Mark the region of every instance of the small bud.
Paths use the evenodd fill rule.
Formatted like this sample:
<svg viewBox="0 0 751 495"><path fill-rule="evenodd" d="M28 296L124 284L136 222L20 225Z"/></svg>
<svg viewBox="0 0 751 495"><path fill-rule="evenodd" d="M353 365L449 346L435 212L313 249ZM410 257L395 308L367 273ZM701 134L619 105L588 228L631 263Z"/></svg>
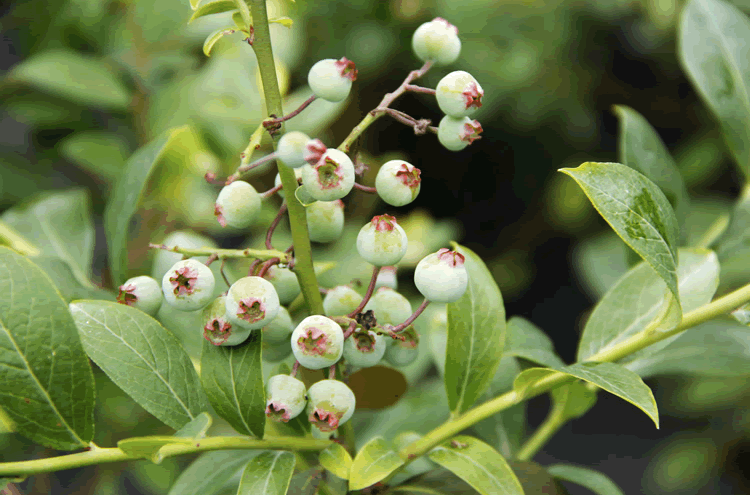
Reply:
<svg viewBox="0 0 751 495"><path fill-rule="evenodd" d="M339 239L343 231L344 225L344 203L340 200L333 201L317 201L306 208L306 216L309 236L311 241L322 243L328 243Z"/></svg>
<svg viewBox="0 0 751 495"><path fill-rule="evenodd" d="M279 140L276 151L279 158L285 166L296 168L303 166L306 162L304 156L306 145L310 140L307 135L299 131L291 131L284 134Z"/></svg>
<svg viewBox="0 0 751 495"><path fill-rule="evenodd" d="M333 365L341 358L343 350L343 332L340 326L332 320L320 315L314 315L304 318L293 332L290 341L294 355L301 365L309 369L320 369Z"/></svg>
<svg viewBox="0 0 751 495"><path fill-rule="evenodd" d="M379 325L389 324L394 325L400 324L407 320L413 313L411 305L408 299L394 290L386 287L383 287L378 289L365 306L364 310L373 310Z"/></svg>
<svg viewBox="0 0 751 495"><path fill-rule="evenodd" d="M162 292L157 281L151 277L147 276L139 276L127 280L124 284L119 287L119 292L117 298L119 303L134 307L152 316L156 315L163 301Z"/></svg>
<svg viewBox="0 0 751 495"><path fill-rule="evenodd" d="M249 337L251 330L240 328L231 324L226 315L226 296L222 295L215 299L212 303L203 310L203 316L202 320L204 324L203 331L204 338L211 343L218 346L228 346L239 345Z"/></svg>
<svg viewBox="0 0 751 495"><path fill-rule="evenodd" d="M385 215L376 216L360 230L356 241L357 249L361 257L371 264L378 266L394 265L402 259L407 250L407 237L402 227L398 225L396 220L393 216Z"/></svg>
<svg viewBox="0 0 751 495"><path fill-rule="evenodd" d="M304 383L297 379L288 375L276 375L269 378L267 385L267 399L265 415L275 421L286 422L296 417L305 409L306 401L306 389Z"/></svg>
<svg viewBox="0 0 751 495"><path fill-rule="evenodd" d="M469 117L465 117L458 119L448 116L444 116L439 124L438 131L438 138L441 144L446 148L452 151L459 151L465 148L476 140L481 138L480 134L483 129L478 121L469 119Z"/></svg>
<svg viewBox="0 0 751 495"><path fill-rule="evenodd" d="M328 316L339 316L346 315L356 309L362 300L362 296L349 286L341 285L329 289L323 300L324 314Z"/></svg>
<svg viewBox="0 0 751 495"><path fill-rule="evenodd" d="M437 102L441 110L445 114L455 118L460 118L470 116L482 106L482 99L484 92L480 85L472 75L464 71L454 71L443 77L436 87L436 96Z"/></svg>
<svg viewBox="0 0 751 495"><path fill-rule="evenodd" d="M378 195L388 204L394 206L403 206L410 203L416 198L420 191L421 180L420 175L420 170L407 162L400 160L392 160L383 164L379 170L375 180L375 185Z"/></svg>
<svg viewBox="0 0 751 495"><path fill-rule="evenodd" d="M185 311L192 311L200 309L207 305L212 300L215 284L215 280L212 272L207 266L197 260L189 259L176 262L167 272L162 279L162 291L166 302L177 309Z"/></svg>
<svg viewBox="0 0 751 495"><path fill-rule="evenodd" d="M226 299L226 311L229 321L234 325L251 330L259 329L273 320L280 308L279 298L273 285L265 279L255 276L249 276L237 280L229 289Z"/></svg>
<svg viewBox="0 0 751 495"><path fill-rule="evenodd" d="M331 432L350 419L354 412L356 405L355 395L348 386L342 382L335 380L322 380L312 385L308 391L308 399L307 412L310 423L322 432Z"/></svg>
<svg viewBox="0 0 751 495"><path fill-rule="evenodd" d="M333 201L342 198L347 195L354 186L355 176L353 163L346 154L334 148L328 148L316 165L305 165L302 169L302 180L308 194L313 198L319 201Z"/></svg>
<svg viewBox="0 0 751 495"><path fill-rule="evenodd" d="M432 302L442 302L446 303L453 302L461 298L467 288L468 276L464 262L466 258L460 253L442 247L438 252L430 254L421 260L415 269L414 278L415 285L425 298Z"/></svg>
<svg viewBox="0 0 751 495"><path fill-rule="evenodd" d="M458 29L443 18L436 18L431 21L425 23L418 27L413 35L412 42L412 48L418 58L424 62L430 60L434 61L435 65L449 65L457 60L461 50L461 42L458 37Z"/></svg>
<svg viewBox="0 0 751 495"><path fill-rule="evenodd" d="M356 80L357 70L354 63L344 57L340 60L330 59L323 59L314 64L310 70L308 76L308 84L316 96L325 100L332 102L338 102L343 100L349 95L353 81Z"/></svg>
<svg viewBox="0 0 751 495"><path fill-rule="evenodd" d="M291 303L300 293L301 289L296 276L293 272L286 268L281 268L277 266L271 266L264 275L264 278L270 282L274 287L278 295L280 304L285 305Z"/></svg>
<svg viewBox="0 0 751 495"><path fill-rule="evenodd" d="M215 204L215 215L218 221L223 227L227 226L238 229L243 229L249 227L260 213L261 207L261 197L253 186L246 182L237 180L221 189Z"/></svg>
<svg viewBox="0 0 751 495"><path fill-rule="evenodd" d="M411 364L418 357L419 351L418 347L419 341L419 337L413 326L411 325L400 333L400 337L404 337L404 340L398 339L392 339L385 352L384 359L395 367L402 367Z"/></svg>
<svg viewBox="0 0 751 495"><path fill-rule="evenodd" d="M381 359L386 351L387 345L387 341L385 337L369 330L365 331L356 332L345 340L343 354L344 358L349 364L359 367L370 367L376 365Z"/></svg>

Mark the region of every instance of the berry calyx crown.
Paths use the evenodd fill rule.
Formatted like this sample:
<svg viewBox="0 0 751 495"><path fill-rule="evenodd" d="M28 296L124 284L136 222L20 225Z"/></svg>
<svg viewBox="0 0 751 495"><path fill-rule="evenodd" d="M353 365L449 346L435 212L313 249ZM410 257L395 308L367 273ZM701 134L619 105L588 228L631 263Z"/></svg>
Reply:
<svg viewBox="0 0 751 495"><path fill-rule="evenodd" d="M454 34L458 35L458 28L445 19L440 17L436 17L430 22L436 22L444 24L447 29L453 30Z"/></svg>
<svg viewBox="0 0 751 495"><path fill-rule="evenodd" d="M450 250L446 248L441 248L437 253L438 259L448 264L453 267L460 266L464 265L465 258L460 252Z"/></svg>
<svg viewBox="0 0 751 495"><path fill-rule="evenodd" d="M219 346L228 340L231 334L232 325L223 319L219 318L211 318L204 327L204 338L214 345Z"/></svg>
<svg viewBox="0 0 751 495"><path fill-rule="evenodd" d="M465 99L465 108L475 107L479 109L482 105L481 99L484 94L484 91L480 90L478 86L475 82L472 82L467 85L462 93Z"/></svg>
<svg viewBox="0 0 751 495"><path fill-rule="evenodd" d="M117 298L117 302L130 306L134 305L137 302L138 298L134 293L137 287L133 284L129 284L127 285L123 285L119 287L119 292Z"/></svg>
<svg viewBox="0 0 751 495"><path fill-rule="evenodd" d="M480 123L476 120L473 121L464 124L461 139L463 141L470 143L470 144L477 140L481 138L480 134L483 130Z"/></svg>
<svg viewBox="0 0 751 495"><path fill-rule="evenodd" d="M251 323L259 321L265 318L266 312L265 305L261 299L249 297L241 300L238 305L237 317Z"/></svg>
<svg viewBox="0 0 751 495"><path fill-rule="evenodd" d="M392 216L387 214L377 215L372 218L371 223L374 227L377 232L388 232L392 231L397 223L396 218Z"/></svg>
<svg viewBox="0 0 751 495"><path fill-rule="evenodd" d="M174 294L178 296L183 295L188 295L193 293L197 280L198 275L197 271L187 266L179 268L175 271L173 276L168 279L172 285Z"/></svg>
<svg viewBox="0 0 751 495"><path fill-rule="evenodd" d="M345 57L342 57L341 59L335 62L335 66L341 73L342 77L355 81L357 77L358 71L353 61L349 60Z"/></svg>
<svg viewBox="0 0 751 495"><path fill-rule="evenodd" d="M395 174L396 177L399 178L404 185L412 189L413 189L419 186L421 182L421 177L420 179L421 172L418 168L413 166L406 163L402 163L399 168Z"/></svg>

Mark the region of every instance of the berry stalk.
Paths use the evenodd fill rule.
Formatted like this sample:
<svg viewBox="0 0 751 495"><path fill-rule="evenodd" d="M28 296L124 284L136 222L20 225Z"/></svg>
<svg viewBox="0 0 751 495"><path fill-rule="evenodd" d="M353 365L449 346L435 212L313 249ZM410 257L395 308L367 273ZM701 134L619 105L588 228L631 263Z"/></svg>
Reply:
<svg viewBox="0 0 751 495"><path fill-rule="evenodd" d="M374 266L371 278L366 293L357 308L347 315L349 318L353 318L356 315L361 312L372 296L374 291L377 278L378 274L381 270L381 266Z"/></svg>

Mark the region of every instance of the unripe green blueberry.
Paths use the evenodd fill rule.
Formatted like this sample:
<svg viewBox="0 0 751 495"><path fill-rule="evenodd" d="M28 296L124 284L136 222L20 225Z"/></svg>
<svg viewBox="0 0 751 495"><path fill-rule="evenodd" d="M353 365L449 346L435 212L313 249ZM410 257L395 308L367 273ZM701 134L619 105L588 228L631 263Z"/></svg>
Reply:
<svg viewBox="0 0 751 495"><path fill-rule="evenodd" d="M328 316L336 316L347 315L357 308L362 300L362 296L349 286L341 285L329 289L323 300L324 314Z"/></svg>
<svg viewBox="0 0 751 495"><path fill-rule="evenodd" d="M460 299L466 290L468 282L468 274L464 265L465 257L460 253L442 247L438 252L427 255L418 264L415 270L414 277L415 285L424 297L432 302L441 302L448 303Z"/></svg>
<svg viewBox="0 0 751 495"><path fill-rule="evenodd" d="M412 47L415 54L421 61L425 62L431 60L437 65L449 65L457 60L461 50L461 42L458 36L458 29L443 18L438 17L419 26L413 35L412 42Z"/></svg>
<svg viewBox="0 0 751 495"><path fill-rule="evenodd" d="M400 261L406 253L408 240L405 232L393 216L386 214L374 217L369 223L362 227L357 237L356 246L361 257L371 264L378 266L394 265Z"/></svg>
<svg viewBox="0 0 751 495"><path fill-rule="evenodd" d="M409 326L399 334L406 340L392 339L391 345L388 345L384 355L384 359L395 367L402 367L411 364L418 356L419 352L418 347L419 341L419 337L413 326Z"/></svg>
<svg viewBox="0 0 751 495"><path fill-rule="evenodd" d="M349 95L353 81L357 78L357 70L354 63L343 56L340 60L330 59L322 59L312 66L308 74L308 84L316 96L325 100L332 102L338 102L343 100Z"/></svg>
<svg viewBox="0 0 751 495"><path fill-rule="evenodd" d="M386 351L387 345L387 338L372 331L373 330L354 332L344 343L343 355L347 362L353 366L362 367L370 367L376 365L381 359Z"/></svg>
<svg viewBox="0 0 751 495"><path fill-rule="evenodd" d="M306 402L306 388L303 382L295 378L288 375L276 375L269 378L267 385L267 399L265 415L275 421L286 422L296 417L305 409Z"/></svg>
<svg viewBox="0 0 751 495"><path fill-rule="evenodd" d="M299 131L291 131L286 133L279 139L276 151L280 161L285 165L292 168L297 168L306 164L304 157L305 146L310 141L310 137Z"/></svg>
<svg viewBox="0 0 751 495"><path fill-rule="evenodd" d="M154 317L161 306L163 298L161 289L158 282L150 276L139 276L127 280L124 284L119 287L119 292L117 298L119 303L134 307Z"/></svg>
<svg viewBox="0 0 751 495"><path fill-rule="evenodd" d="M408 299L391 288L381 287L373 295L364 308L365 311L369 310L373 310L377 321L379 325L389 324L392 325L397 325L407 320L413 313L410 303Z"/></svg>
<svg viewBox="0 0 751 495"><path fill-rule="evenodd" d="M274 319L262 328L263 334L263 341L273 343L283 343L288 344L290 336L294 328L294 325L287 309L282 306Z"/></svg>
<svg viewBox="0 0 751 495"><path fill-rule="evenodd" d="M226 299L226 310L227 316L231 323L239 327L251 330L259 329L273 320L279 311L280 305L278 296L274 287L269 281L257 276L248 276L237 280L229 289Z"/></svg>
<svg viewBox="0 0 751 495"><path fill-rule="evenodd" d="M386 287L396 290L398 285L397 274L397 270L395 266L385 266L380 269L376 279L375 288Z"/></svg>
<svg viewBox="0 0 751 495"><path fill-rule="evenodd" d="M174 231L168 234L162 242L165 246L172 247L178 246L182 248L196 249L201 247L216 248L217 246L213 239L189 230L184 231ZM177 262L184 258L181 254L167 250L160 249L155 253L153 262L151 276L157 280L161 280L165 273ZM193 257L198 261L204 263L207 261L208 257Z"/></svg>
<svg viewBox="0 0 751 495"><path fill-rule="evenodd" d="M301 289L298 281L296 275L287 268L281 268L277 266L271 266L264 275L264 278L270 282L274 287L278 296L280 304L285 305L291 303L300 293Z"/></svg>
<svg viewBox="0 0 751 495"><path fill-rule="evenodd" d="M289 342L289 337L283 342L267 342L265 339L262 344L262 360L271 363L275 363L284 360L292 354L292 349Z"/></svg>
<svg viewBox="0 0 751 495"><path fill-rule="evenodd" d="M162 279L162 290L166 302L177 309L185 311L192 311L200 309L207 305L212 300L215 284L215 280L212 272L206 265L196 260L190 259L178 261L169 269Z"/></svg>
<svg viewBox="0 0 751 495"><path fill-rule="evenodd" d="M437 102L442 112L454 118L460 118L469 116L476 112L482 105L482 99L484 92L480 85L472 75L464 71L455 71L448 74L441 79L436 87L436 96Z"/></svg>
<svg viewBox="0 0 751 495"><path fill-rule="evenodd" d="M382 165L376 177L375 182L376 191L383 201L392 206L403 206L410 203L416 198L420 191L421 180L420 175L420 170L407 162L400 160L390 160Z"/></svg>
<svg viewBox="0 0 751 495"><path fill-rule="evenodd" d="M467 117L457 119L449 116L444 116L440 122L438 128L438 138L440 143L449 150L454 151L459 151L465 148L476 140L481 138L480 134L483 130L480 124L477 120L472 120Z"/></svg>
<svg viewBox="0 0 751 495"><path fill-rule="evenodd" d="M302 176L302 168L297 168L295 169L294 170L295 176L299 183L300 180ZM274 184L276 188L282 184L280 175L278 172L275 177L275 178ZM285 194L283 189L280 189L277 193L280 197L284 199L285 198Z"/></svg>
<svg viewBox="0 0 751 495"><path fill-rule="evenodd" d="M350 419L354 412L356 405L355 395L347 385L340 381L327 379L315 383L308 389L308 399L307 412L310 423L319 430L323 432L331 432Z"/></svg>
<svg viewBox="0 0 751 495"><path fill-rule="evenodd" d="M205 339L214 345L229 346L239 345L249 337L251 330L238 327L230 322L226 315L226 296L221 295L203 310L203 334Z"/></svg>
<svg viewBox="0 0 751 495"><path fill-rule="evenodd" d="M343 231L344 223L344 203L340 200L333 201L318 201L310 205L306 209L306 216L309 236L311 241L322 243L332 242L339 239Z"/></svg>
<svg viewBox="0 0 751 495"><path fill-rule="evenodd" d="M221 190L216 201L215 208L215 215L219 223L224 227L228 226L239 229L247 228L251 225L258 215L261 209L261 197L254 187L248 183L243 181L234 181Z"/></svg>
<svg viewBox="0 0 751 495"><path fill-rule="evenodd" d="M305 189L311 197L319 201L333 201L342 198L348 194L353 187L355 180L354 166L350 158L344 153L334 148L328 148L319 161L312 165L305 165L302 169L302 179Z"/></svg>
<svg viewBox="0 0 751 495"><path fill-rule="evenodd" d="M343 331L337 323L327 317L319 315L307 316L296 328L291 335L290 341L295 358L303 366L309 369L320 369L333 365L341 358L343 350Z"/></svg>

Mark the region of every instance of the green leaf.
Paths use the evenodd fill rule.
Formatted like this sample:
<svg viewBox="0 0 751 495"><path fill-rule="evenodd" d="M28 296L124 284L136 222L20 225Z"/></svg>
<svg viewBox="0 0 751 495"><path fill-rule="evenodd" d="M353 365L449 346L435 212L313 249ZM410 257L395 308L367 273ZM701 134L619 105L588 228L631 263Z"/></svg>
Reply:
<svg viewBox="0 0 751 495"><path fill-rule="evenodd" d="M249 338L238 346L215 346L204 339L201 358L201 383L209 399L217 414L229 422L232 427L240 433L263 438L265 421L265 397L261 358L262 332L251 332Z"/></svg>
<svg viewBox="0 0 751 495"><path fill-rule="evenodd" d="M348 451L340 444L336 443L333 443L324 450L319 453L319 461L321 465L332 473L340 478L348 480L353 460Z"/></svg>
<svg viewBox="0 0 751 495"><path fill-rule="evenodd" d="M195 440L191 438L184 438L172 436L147 436L143 437L135 437L122 440L117 443L117 447L124 452L129 455L149 460L157 464L162 460L158 453L162 446L176 443L188 445L194 443Z"/></svg>
<svg viewBox="0 0 751 495"><path fill-rule="evenodd" d="M749 212L749 191L747 186L734 206L730 216L729 223L725 231L717 240L714 245L721 266L720 281L720 292L732 289L749 282L750 242L749 227L751 223Z"/></svg>
<svg viewBox="0 0 751 495"><path fill-rule="evenodd" d="M190 4L192 10L196 10L201 2L201 0L189 0Z"/></svg>
<svg viewBox="0 0 751 495"><path fill-rule="evenodd" d="M586 384L580 381L576 381L554 388L551 392L555 414L558 414L564 422L581 417L589 411L595 404L597 400L597 393L589 389Z"/></svg>
<svg viewBox="0 0 751 495"><path fill-rule="evenodd" d="M286 494L295 466L295 457L293 453L284 451L264 451L248 462L243 473L238 490L236 495L282 495Z"/></svg>
<svg viewBox="0 0 751 495"><path fill-rule="evenodd" d="M0 245L7 246L20 254L27 256L39 256L41 253L39 249L12 227L0 220Z"/></svg>
<svg viewBox="0 0 751 495"><path fill-rule="evenodd" d="M503 300L499 289L487 267L477 255L466 247L452 242L454 249L464 255L469 281L465 294L457 301L447 305L448 323L447 352L444 379L450 409L453 414L459 414L472 407L488 386L497 368L503 353L506 326Z"/></svg>
<svg viewBox="0 0 751 495"><path fill-rule="evenodd" d="M138 149L127 161L120 177L112 191L111 196L105 210L104 218L105 230L108 242L110 267L115 285L119 285L125 281L127 277L128 254L127 249L131 219L137 209L148 179L155 166L168 148L180 134L190 131L188 125L178 128L169 130L143 147Z"/></svg>
<svg viewBox="0 0 751 495"><path fill-rule="evenodd" d="M602 473L590 469L577 466L561 464L556 464L547 467L548 473L557 478L577 484L585 487L598 495L623 495L623 493L617 485L608 477Z"/></svg>
<svg viewBox="0 0 751 495"><path fill-rule="evenodd" d="M285 27L290 28L293 24L294 23L293 19L292 19L288 17L284 16L282 17L270 19L268 20L269 24L276 23L283 25Z"/></svg>
<svg viewBox="0 0 751 495"><path fill-rule="evenodd" d="M659 375L683 374L693 376L727 377L749 375L749 325L744 325L729 317L723 317L703 323L685 332L660 351L628 362L625 366L644 378Z"/></svg>
<svg viewBox="0 0 751 495"><path fill-rule="evenodd" d="M170 489L168 495L213 495L219 493L229 484L237 485L237 481L233 479L250 460L259 455L263 451L241 450L228 450L204 453L182 472Z"/></svg>
<svg viewBox="0 0 751 495"><path fill-rule="evenodd" d="M469 484L482 495L494 495L498 494L511 495L520 495L524 494L520 483L504 458L490 446L473 437L465 436L457 436L430 451L429 456L431 460L451 471Z"/></svg>
<svg viewBox="0 0 751 495"><path fill-rule="evenodd" d="M637 374L620 365L607 362L599 363L587 362L585 363L577 363L557 370L540 368L530 368L521 373L515 380L514 389L517 393L524 395L530 385L558 371L589 382L632 403L647 414L659 429L658 410L651 390L641 379Z"/></svg>
<svg viewBox="0 0 751 495"><path fill-rule="evenodd" d="M404 462L396 452L392 450L384 438L379 436L373 438L361 448L354 458L349 474L350 490L360 490L379 482L404 463Z"/></svg>
<svg viewBox="0 0 751 495"><path fill-rule="evenodd" d="M87 171L95 174L111 183L119 177L129 153L127 142L120 134L101 131L85 131L72 134L61 140L57 145L62 156Z"/></svg>
<svg viewBox="0 0 751 495"><path fill-rule="evenodd" d="M556 355L552 342L545 332L528 320L522 317L514 316L507 321L506 340L504 356L512 355L521 358L543 365L553 367L565 366L565 363Z"/></svg>
<svg viewBox="0 0 751 495"><path fill-rule="evenodd" d="M174 435L176 437L182 437L194 439L204 438L208 430L214 421L208 412L202 412L197 417L177 431Z"/></svg>
<svg viewBox="0 0 751 495"><path fill-rule="evenodd" d="M108 65L101 60L89 57L76 52L64 50L49 50L34 55L15 66L6 78L6 82L28 85L38 90L82 105L117 110L126 110L131 100L130 93L116 75L108 69Z"/></svg>
<svg viewBox="0 0 751 495"><path fill-rule="evenodd" d="M583 361L603 350L609 349L646 328L659 317L667 296L664 282L649 266L642 262L627 272L605 295L595 307L587 322L580 341L577 361ZM679 253L679 261L677 269L678 287L685 311L691 311L711 301L717 287L719 274L719 266L716 255L711 251L704 249L681 249ZM670 338L644 349L641 353L651 353L669 343Z"/></svg>
<svg viewBox="0 0 751 495"><path fill-rule="evenodd" d="M62 259L70 266L78 282L85 287L93 288L90 278L95 236L88 190L82 188L42 194L29 203L11 208L4 213L0 219L30 241L45 255Z"/></svg>
<svg viewBox="0 0 751 495"><path fill-rule="evenodd" d="M33 258L34 263L39 267L50 277L63 299L68 303L76 299L98 299L115 301L117 296L113 293L92 285L84 285L79 282L69 264L59 258L46 256L42 256Z"/></svg>
<svg viewBox="0 0 751 495"><path fill-rule="evenodd" d="M245 0L233 0L236 7L239 11L245 24L245 29L250 30L253 24L251 15L248 7Z"/></svg>
<svg viewBox="0 0 751 495"><path fill-rule="evenodd" d="M94 432L94 407L95 391L93 374L77 334L75 325L65 304L47 276L30 261L6 247L0 247L0 323L0 401L4 411L14 421L16 430L37 443L60 450L72 450L88 446Z"/></svg>
<svg viewBox="0 0 751 495"><path fill-rule="evenodd" d="M678 57L688 77L721 126L724 138L742 174L749 179L749 136L751 129L749 118L749 23L748 16L723 0L689 0L681 13L678 28Z"/></svg>
<svg viewBox="0 0 751 495"><path fill-rule="evenodd" d="M295 196L298 201L301 205L305 207L309 206L317 201L317 200L312 197L307 191L304 186L300 185L295 191Z"/></svg>
<svg viewBox="0 0 751 495"><path fill-rule="evenodd" d="M213 0L204 2L196 8L188 21L190 23L199 18L204 16L236 10L238 7L234 0Z"/></svg>
<svg viewBox="0 0 751 495"><path fill-rule="evenodd" d="M680 311L680 302L677 284L676 266L677 262L678 224L670 204L660 189L642 174L622 164L587 162L574 169L559 169L576 180L597 210L621 238L649 264L661 276L676 299L677 307Z"/></svg>
<svg viewBox="0 0 751 495"><path fill-rule="evenodd" d="M225 28L214 31L210 34L206 39L203 46L203 52L208 58L213 47L223 36L227 35L232 34L237 31L232 28Z"/></svg>
<svg viewBox="0 0 751 495"><path fill-rule="evenodd" d="M190 359L175 336L148 315L132 307L112 302L83 300L71 303L70 308L79 331L84 348L93 361L124 391L145 409L170 427L180 429L208 408L207 400L201 389L198 377Z"/></svg>
<svg viewBox="0 0 751 495"><path fill-rule="evenodd" d="M682 178L675 162L660 137L655 130L643 116L628 106L614 105L614 111L620 122L618 141L618 151L619 161L643 174L660 188L673 208L679 221L685 220L689 207L689 196Z"/></svg>

